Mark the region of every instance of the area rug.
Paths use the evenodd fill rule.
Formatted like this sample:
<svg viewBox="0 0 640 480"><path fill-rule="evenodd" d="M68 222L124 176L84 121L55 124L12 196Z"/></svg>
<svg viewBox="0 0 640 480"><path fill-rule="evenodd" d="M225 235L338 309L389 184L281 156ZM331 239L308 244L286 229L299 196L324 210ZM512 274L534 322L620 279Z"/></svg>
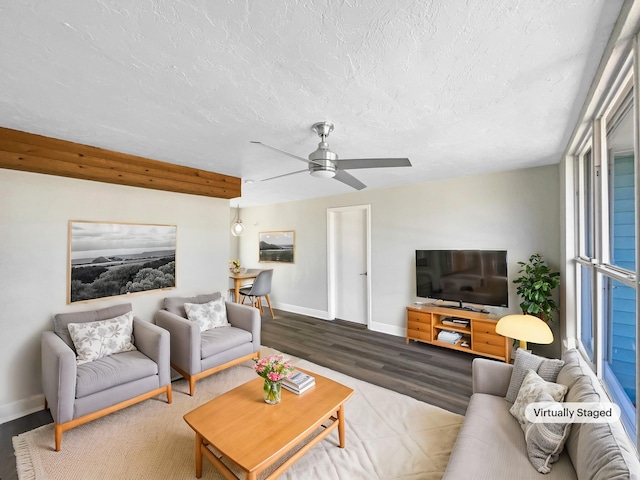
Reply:
<svg viewBox="0 0 640 480"><path fill-rule="evenodd" d="M19 480L80 479L195 479L194 448L195 434L183 420L183 415L214 397L256 377L250 361L196 382L195 397L188 396L188 383L182 379L173 383L173 404L167 404L164 396L149 400L63 433L61 452L55 452L53 423L13 437ZM398 393L364 382L312 363L285 354L296 366L327 377L353 388L355 393L346 404L346 449L338 448L337 430L333 432L298 461L279 478L288 480L331 479L440 479L444 472L463 417ZM215 480L224 478L206 458L203 462L203 478ZM276 352L263 347L262 356Z"/></svg>

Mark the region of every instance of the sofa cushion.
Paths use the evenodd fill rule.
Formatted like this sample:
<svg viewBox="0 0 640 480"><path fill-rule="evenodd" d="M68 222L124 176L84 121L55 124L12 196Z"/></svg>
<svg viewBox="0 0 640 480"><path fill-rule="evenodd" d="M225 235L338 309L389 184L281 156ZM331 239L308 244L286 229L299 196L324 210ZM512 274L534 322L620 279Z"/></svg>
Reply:
<svg viewBox="0 0 640 480"><path fill-rule="evenodd" d="M597 479L624 478L636 478L640 476L637 457L624 429L619 421L612 424L606 423L573 423L565 448L576 468L579 478ZM565 364L558 376L557 381L569 387L564 401L571 402L609 402L610 400L590 367L581 357L578 351L573 348L565 352L563 356Z"/></svg>
<svg viewBox="0 0 640 480"><path fill-rule="evenodd" d="M201 358L204 359L237 346L252 342L252 334L245 330L230 326L207 330L201 333Z"/></svg>
<svg viewBox="0 0 640 480"><path fill-rule="evenodd" d="M91 394L103 391L116 386L158 374L157 364L139 351L131 351L104 357L92 362L79 365L77 369L76 398L81 398Z"/></svg>
<svg viewBox="0 0 640 480"><path fill-rule="evenodd" d="M133 312L129 312L114 318L92 322L78 323L68 323L69 333L74 344L77 355L76 360L78 365L93 361L113 354L136 350L133 344Z"/></svg>
<svg viewBox="0 0 640 480"><path fill-rule="evenodd" d="M506 397L507 400L512 403L516 400L521 384L529 369L535 371L540 377L549 382L556 382L557 375L564 364L563 360L553 359L549 359L536 355L519 348L516 352L516 356L512 373Z"/></svg>
<svg viewBox="0 0 640 480"><path fill-rule="evenodd" d="M215 300L222 297L221 292L216 292L211 294L204 294L191 297L166 297L164 300L164 309L174 314L188 319L184 306L185 303L202 304Z"/></svg>
<svg viewBox="0 0 640 480"><path fill-rule="evenodd" d="M640 473L635 455L631 450L624 431L619 423L583 423L580 428L578 442L579 462L576 466L578 477L593 480L603 480L637 478Z"/></svg>
<svg viewBox="0 0 640 480"><path fill-rule="evenodd" d="M543 379L533 370L529 370L523 381L516 400L510 409L510 413L517 419L523 431L526 432L526 428L529 423L525 415L525 408L531 403L535 402L542 392L546 392L557 402L562 401L567 390L565 385L548 382Z"/></svg>
<svg viewBox="0 0 640 480"><path fill-rule="evenodd" d="M567 422L527 422L525 429L525 439L527 447L527 452L530 462L538 472L545 474L551 472L551 465L556 462L562 452L567 438L570 432L572 424ZM547 392L541 392L535 400L537 402L545 402L547 409L562 409L562 404L558 402L554 401L553 397Z"/></svg>
<svg viewBox="0 0 640 480"><path fill-rule="evenodd" d="M96 310L58 314L54 315L54 331L75 353L75 347L69 333L68 326L69 323L81 323L97 321L117 317L127 312L132 311L132 304L120 304Z"/></svg>
<svg viewBox="0 0 640 480"><path fill-rule="evenodd" d="M588 366L583 362L581 362L577 350L573 349L565 351L562 358L566 362L558 375L557 382L563 384L569 388L565 397L565 402L597 402L601 400L600 396L596 392L592 379L587 370ZM577 464L581 456L578 451L578 442L580 430L583 424L581 423L575 423L572 428L566 443L565 448L573 463Z"/></svg>
<svg viewBox="0 0 640 480"><path fill-rule="evenodd" d="M549 474L543 476L532 467L527 454L525 438L518 423L508 411L512 405L502 397L478 393L471 396L464 421L454 447L444 476L445 480L476 479L537 479L554 480L558 479L569 480L577 478L570 460L566 453L562 453Z"/></svg>
<svg viewBox="0 0 640 480"><path fill-rule="evenodd" d="M229 325L227 318L225 300L221 297L209 302L200 304L188 303L184 303L184 308L190 321L198 323L201 332L214 328L224 327Z"/></svg>

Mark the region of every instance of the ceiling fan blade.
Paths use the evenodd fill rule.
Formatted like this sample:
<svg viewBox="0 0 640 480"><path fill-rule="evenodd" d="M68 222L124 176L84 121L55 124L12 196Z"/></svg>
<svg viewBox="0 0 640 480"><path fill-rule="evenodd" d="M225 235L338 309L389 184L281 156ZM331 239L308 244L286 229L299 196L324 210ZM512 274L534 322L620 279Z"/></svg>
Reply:
<svg viewBox="0 0 640 480"><path fill-rule="evenodd" d="M284 154L296 159L300 160L306 163L314 163L309 161L309 160L294 154L285 151L258 141L250 141L250 143L257 144L261 145L265 147Z"/></svg>
<svg viewBox="0 0 640 480"><path fill-rule="evenodd" d="M367 187L366 185L347 172L340 170L336 170L336 174L333 178L357 190L361 190Z"/></svg>
<svg viewBox="0 0 640 480"><path fill-rule="evenodd" d="M345 170L350 169L375 168L392 167L408 167L412 166L408 158L361 158L359 159L339 159L335 162L339 169Z"/></svg>
<svg viewBox="0 0 640 480"><path fill-rule="evenodd" d="M272 177L261 180L262 181L266 181L275 179L292 175L304 172L308 172L308 168L303 170L287 173L285 174Z"/></svg>

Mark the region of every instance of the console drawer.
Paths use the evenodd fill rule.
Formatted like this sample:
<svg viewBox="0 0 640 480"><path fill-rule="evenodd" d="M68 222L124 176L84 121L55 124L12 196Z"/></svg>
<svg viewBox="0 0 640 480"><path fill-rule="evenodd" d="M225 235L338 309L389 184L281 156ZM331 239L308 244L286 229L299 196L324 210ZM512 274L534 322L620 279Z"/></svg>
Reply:
<svg viewBox="0 0 640 480"><path fill-rule="evenodd" d="M414 331L431 332L431 325L426 323L417 322L415 321L409 320L407 324L408 331L409 330Z"/></svg>
<svg viewBox="0 0 640 480"><path fill-rule="evenodd" d="M407 319L409 323L411 322L418 323L424 325L431 326L432 319L432 315L430 313L426 313L410 311L408 313Z"/></svg>
<svg viewBox="0 0 640 480"><path fill-rule="evenodd" d="M478 352L497 356L503 358L505 357L505 350L504 346L494 346L494 345L478 343L474 341L473 344L473 350Z"/></svg>
<svg viewBox="0 0 640 480"><path fill-rule="evenodd" d="M497 335L496 332L496 322L489 322L474 320L473 323L473 333L476 334L476 333Z"/></svg>
<svg viewBox="0 0 640 480"><path fill-rule="evenodd" d="M432 340L431 330L420 330L408 329L407 332L407 337L416 340L420 340L424 341L431 342Z"/></svg>
<svg viewBox="0 0 640 480"><path fill-rule="evenodd" d="M474 331L473 339L475 344L485 344L489 345L498 346L504 349L505 343L505 337L494 334L493 335L484 333L479 333Z"/></svg>

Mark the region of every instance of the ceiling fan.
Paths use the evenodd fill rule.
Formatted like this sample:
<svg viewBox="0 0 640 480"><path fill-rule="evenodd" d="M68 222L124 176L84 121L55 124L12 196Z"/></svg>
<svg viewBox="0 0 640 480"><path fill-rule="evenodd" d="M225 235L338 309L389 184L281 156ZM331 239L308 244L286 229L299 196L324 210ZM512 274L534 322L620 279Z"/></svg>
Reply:
<svg viewBox="0 0 640 480"><path fill-rule="evenodd" d="M312 128L321 138L318 148L308 156L308 160L304 158L258 141L251 141L251 143L258 144L309 164L307 169L268 178L261 181L270 180L308 171L312 176L322 178L333 178L357 190L365 189L366 185L344 170L368 168L397 167L407 167L412 166L408 158L370 158L348 159L339 159L337 154L330 150L327 141L328 134L334 130L334 125L329 121L315 123Z"/></svg>

